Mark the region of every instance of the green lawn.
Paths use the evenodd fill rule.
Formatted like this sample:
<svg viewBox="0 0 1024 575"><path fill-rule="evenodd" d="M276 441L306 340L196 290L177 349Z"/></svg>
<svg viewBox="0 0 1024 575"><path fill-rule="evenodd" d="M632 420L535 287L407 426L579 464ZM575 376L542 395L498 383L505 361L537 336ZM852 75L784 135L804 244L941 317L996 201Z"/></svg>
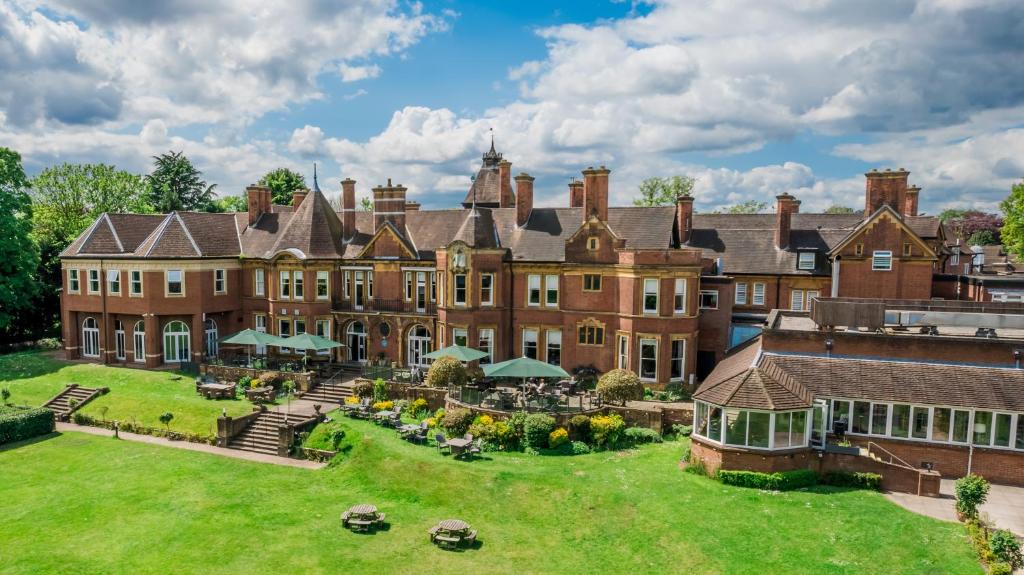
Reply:
<svg viewBox="0 0 1024 575"><path fill-rule="evenodd" d="M0 388L7 387L11 393L11 403L38 406L48 400L70 383L76 383L86 387L109 387L111 392L86 404L80 411L87 415L111 420L132 421L151 427L163 427L158 418L164 412L171 412L174 416L171 426L172 430L214 435L216 431L216 419L225 407L232 416L251 412L253 406L245 400L227 401L211 401L196 395L193 379L170 372L112 367L88 363L74 364L55 359L53 352L25 352L0 356Z"/></svg>
<svg viewBox="0 0 1024 575"><path fill-rule="evenodd" d="M247 462L211 455L68 432L0 453L0 573L462 573L620 573L825 574L982 573L959 525L910 514L873 492L826 490L774 494L726 486L706 478L681 472L676 465L684 444L668 443L623 452L564 457L493 454L473 462L454 461L431 448L404 444L393 432L362 421L345 421L347 452L329 468L315 471ZM462 518L479 530L480 548L448 553L430 546L426 530L441 519ZM391 529L369 536L342 530L338 517L347 507L360 502L374 503L387 514Z"/></svg>

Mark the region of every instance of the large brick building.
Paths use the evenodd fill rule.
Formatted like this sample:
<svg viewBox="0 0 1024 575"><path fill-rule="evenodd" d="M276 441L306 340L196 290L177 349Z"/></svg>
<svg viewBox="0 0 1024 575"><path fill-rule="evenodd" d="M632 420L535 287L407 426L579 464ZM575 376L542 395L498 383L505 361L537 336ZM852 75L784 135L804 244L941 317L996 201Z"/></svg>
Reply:
<svg viewBox="0 0 1024 575"><path fill-rule="evenodd" d="M786 193L777 197L776 214L741 215L693 214L693 198L681 197L673 207L609 207L610 171L603 167L583 169L582 180L569 183L565 207L533 207L533 178L522 173L512 178L511 163L490 148L460 209L424 210L406 198L406 187L390 183L373 188L373 211L356 209L356 181L342 180L340 210L334 209L319 189L295 192L292 206L273 205L269 188L247 188L248 212L231 214L103 215L62 254L64 277L62 312L65 348L68 356L147 365L198 360L217 351L217 339L246 327L285 336L309 331L344 343L334 359L357 362L384 356L403 365L422 365L427 351L452 342L485 349L491 362L524 355L565 367L630 368L656 386L705 376L729 348L755 334L771 309L807 309L817 296L930 297L933 273L946 258L944 233L936 218L917 215L917 188L907 187L907 171L868 172L864 215L799 214L799 201Z"/></svg>

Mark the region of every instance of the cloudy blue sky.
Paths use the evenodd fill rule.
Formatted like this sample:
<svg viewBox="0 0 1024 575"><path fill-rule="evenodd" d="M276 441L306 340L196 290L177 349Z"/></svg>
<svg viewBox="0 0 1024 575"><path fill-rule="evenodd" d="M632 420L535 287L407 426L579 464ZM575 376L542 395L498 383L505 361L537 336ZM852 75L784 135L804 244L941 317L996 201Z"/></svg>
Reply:
<svg viewBox="0 0 1024 575"><path fill-rule="evenodd" d="M805 211L839 205L862 206L863 172L874 167L905 167L922 190L922 208L932 214L945 207L994 208L1024 173L1024 2L955 0L764 0L629 2L427 2L292 0L288 2L87 0L1 0L0 9L0 144L20 150L31 173L60 161L108 162L139 173L147 172L152 154L183 149L223 194L237 194L271 168L284 165L311 175L314 160L322 166L322 189L336 194L341 177L356 178L360 195L389 177L410 187L410 196L430 207L452 206L463 196L493 129L498 146L514 168L537 176L538 204L565 205L567 181L590 164L611 167L613 203L627 204L643 177L686 174L696 177L699 211L788 191L803 200Z"/></svg>

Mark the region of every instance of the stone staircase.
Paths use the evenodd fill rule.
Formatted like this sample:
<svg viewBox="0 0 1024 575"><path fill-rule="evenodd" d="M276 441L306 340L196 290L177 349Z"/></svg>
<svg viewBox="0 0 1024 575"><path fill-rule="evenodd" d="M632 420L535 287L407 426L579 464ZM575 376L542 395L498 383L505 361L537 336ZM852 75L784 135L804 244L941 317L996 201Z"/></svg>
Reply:
<svg viewBox="0 0 1024 575"><path fill-rule="evenodd" d="M42 407L50 409L55 412L56 419L62 421L67 421L74 412L93 399L108 392L110 388L89 388L80 386L77 384L68 384L66 388L45 403Z"/></svg>
<svg viewBox="0 0 1024 575"><path fill-rule="evenodd" d="M289 417L285 412L267 411L262 413L240 432L228 441L229 448L277 456L288 455L281 451L281 428L288 423L295 426L296 430L315 424L318 418L292 413ZM285 445L289 444L294 436L286 434Z"/></svg>
<svg viewBox="0 0 1024 575"><path fill-rule="evenodd" d="M312 389L303 394L301 398L307 400L325 403L343 404L346 398L353 396L352 385L350 382L338 383L329 381L314 385Z"/></svg>

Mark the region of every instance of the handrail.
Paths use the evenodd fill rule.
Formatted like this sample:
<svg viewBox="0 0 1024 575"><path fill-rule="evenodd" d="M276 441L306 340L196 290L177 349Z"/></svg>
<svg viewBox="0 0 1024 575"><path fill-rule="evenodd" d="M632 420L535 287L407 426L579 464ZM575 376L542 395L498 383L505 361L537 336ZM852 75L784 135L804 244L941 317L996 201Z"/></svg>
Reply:
<svg viewBox="0 0 1024 575"><path fill-rule="evenodd" d="M918 470L916 468L876 443L872 441L868 441L868 453L870 454L873 446L889 457L889 461L887 463L891 465L897 465L912 470ZM895 459L898 463L894 463Z"/></svg>

